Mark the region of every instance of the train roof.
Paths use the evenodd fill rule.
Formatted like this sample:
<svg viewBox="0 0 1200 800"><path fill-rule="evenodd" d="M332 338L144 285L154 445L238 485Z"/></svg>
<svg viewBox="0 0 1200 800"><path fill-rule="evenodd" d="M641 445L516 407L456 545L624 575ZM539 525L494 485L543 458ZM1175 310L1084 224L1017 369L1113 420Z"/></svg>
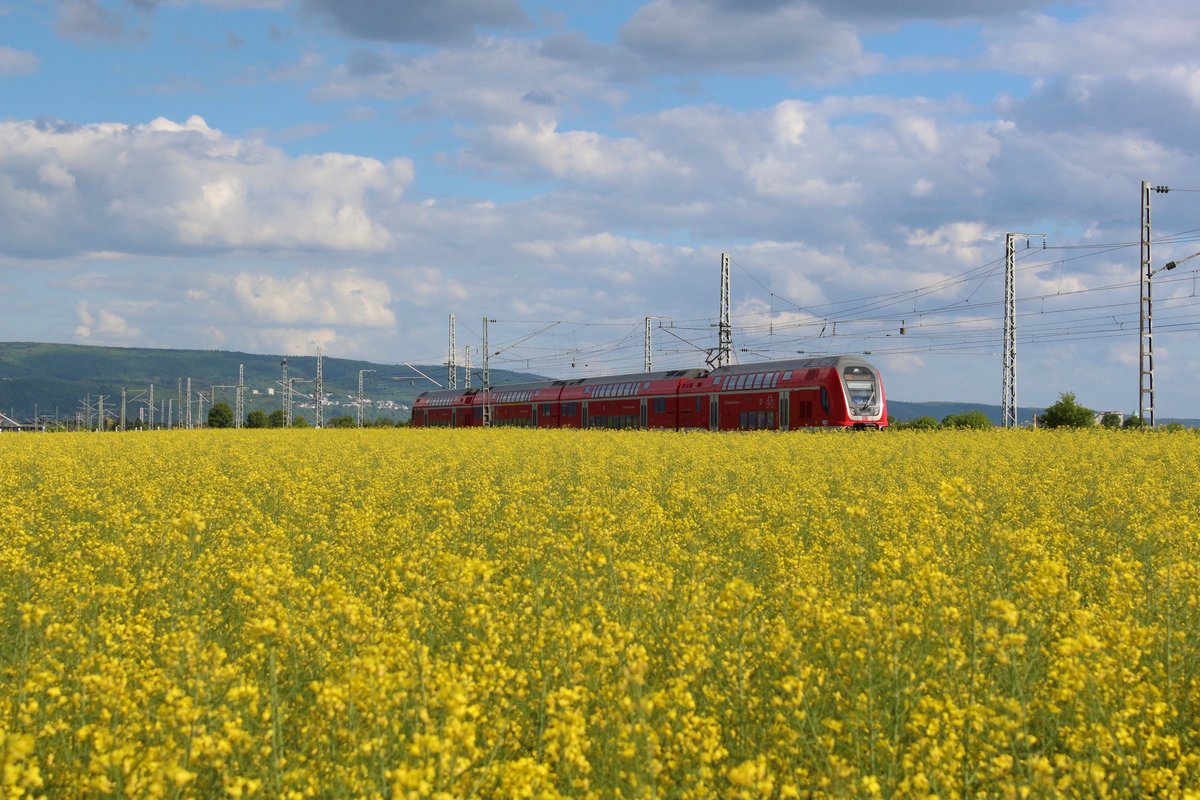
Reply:
<svg viewBox="0 0 1200 800"><path fill-rule="evenodd" d="M670 379L703 377L708 371L703 369L680 369L675 370L645 373L636 373L560 380L553 383L557 386L575 386L604 385L620 383L641 382Z"/></svg>
<svg viewBox="0 0 1200 800"><path fill-rule="evenodd" d="M469 389L465 388L431 390L424 392L417 396L419 398L425 398L429 399L451 397L473 394L480 390L477 388L473 387Z"/></svg>
<svg viewBox="0 0 1200 800"><path fill-rule="evenodd" d="M712 376L741 374L832 367L841 367L853 365L870 365L867 361L859 356L848 354L844 355L833 355L796 359L722 366L713 370Z"/></svg>

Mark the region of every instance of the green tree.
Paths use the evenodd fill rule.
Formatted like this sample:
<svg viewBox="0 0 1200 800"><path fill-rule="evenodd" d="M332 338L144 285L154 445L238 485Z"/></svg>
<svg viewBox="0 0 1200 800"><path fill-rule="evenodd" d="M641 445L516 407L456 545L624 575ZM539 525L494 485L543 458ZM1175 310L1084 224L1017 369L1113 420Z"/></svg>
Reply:
<svg viewBox="0 0 1200 800"><path fill-rule="evenodd" d="M1121 426L1121 415L1116 412L1110 412L1112 411L1103 413L1100 422L1101 427L1109 429L1119 429Z"/></svg>
<svg viewBox="0 0 1200 800"><path fill-rule="evenodd" d="M1123 425L1124 429L1136 429L1141 427L1141 418L1139 414L1131 412L1126 418Z"/></svg>
<svg viewBox="0 0 1200 800"><path fill-rule="evenodd" d="M352 428L357 427L357 423L355 417L348 415L342 415L330 418L327 422L326 426L330 428Z"/></svg>
<svg viewBox="0 0 1200 800"><path fill-rule="evenodd" d="M224 402L218 402L211 407L207 415L207 425L211 428L229 428L234 426L234 415L232 410L228 404Z"/></svg>
<svg viewBox="0 0 1200 800"><path fill-rule="evenodd" d="M284 427L285 419L285 412L281 409L275 409L267 418L267 427L272 428L280 428Z"/></svg>
<svg viewBox="0 0 1200 800"><path fill-rule="evenodd" d="M295 428L306 428L311 426L305 417L301 415L293 416L292 427Z"/></svg>
<svg viewBox="0 0 1200 800"><path fill-rule="evenodd" d="M267 416L263 410L252 410L247 416L245 422L247 428L265 428L268 424Z"/></svg>
<svg viewBox="0 0 1200 800"><path fill-rule="evenodd" d="M901 422L898 423L896 427L901 430L936 430L940 428L940 424L936 418L929 416L922 416L915 419Z"/></svg>
<svg viewBox="0 0 1200 800"><path fill-rule="evenodd" d="M1091 409L1078 404L1074 392L1063 392L1057 402L1045 409L1041 418L1041 422L1045 427L1052 428L1066 427L1077 428L1093 427L1095 423L1095 412Z"/></svg>
<svg viewBox="0 0 1200 800"><path fill-rule="evenodd" d="M947 415L942 421L942 426L949 428L978 429L990 429L995 427L992 421L984 412L977 410L972 410L957 414Z"/></svg>
<svg viewBox="0 0 1200 800"><path fill-rule="evenodd" d="M396 426L396 422L392 419L388 417L378 417L371 423L373 427L388 428Z"/></svg>

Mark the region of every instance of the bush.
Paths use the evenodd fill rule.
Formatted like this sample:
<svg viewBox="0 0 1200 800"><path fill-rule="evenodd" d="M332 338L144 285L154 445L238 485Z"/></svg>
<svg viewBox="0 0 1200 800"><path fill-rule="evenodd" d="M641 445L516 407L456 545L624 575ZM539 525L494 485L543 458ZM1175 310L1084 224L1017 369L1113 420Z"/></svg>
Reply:
<svg viewBox="0 0 1200 800"><path fill-rule="evenodd" d="M995 427L992 421L983 411L973 410L957 414L947 415L942 422L942 427L966 429L990 429Z"/></svg>
<svg viewBox="0 0 1200 800"><path fill-rule="evenodd" d="M899 422L894 426L899 430L936 430L940 428L940 424L935 418L928 416L923 416L913 420Z"/></svg>
<svg viewBox="0 0 1200 800"><path fill-rule="evenodd" d="M234 418L233 411L227 403L223 402L219 402L212 406L207 415L207 425L211 428L231 428L234 424Z"/></svg>
<svg viewBox="0 0 1200 800"><path fill-rule="evenodd" d="M1058 428L1062 427L1077 428L1086 428L1095 426L1095 412L1091 409L1078 404L1073 392L1063 392L1060 396L1058 401L1045 410L1041 419L1042 424L1048 428Z"/></svg>

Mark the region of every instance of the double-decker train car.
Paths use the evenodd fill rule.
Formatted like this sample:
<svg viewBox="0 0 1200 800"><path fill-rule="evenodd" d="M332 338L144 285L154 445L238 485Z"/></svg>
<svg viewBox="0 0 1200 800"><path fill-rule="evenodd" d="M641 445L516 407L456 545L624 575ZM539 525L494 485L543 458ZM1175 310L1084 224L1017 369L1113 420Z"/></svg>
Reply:
<svg viewBox="0 0 1200 800"><path fill-rule="evenodd" d="M498 387L486 392L481 389L427 391L415 400L412 417L413 427L474 427L483 425L485 404L489 407L491 425L550 428L617 428L687 430L787 430L828 427L881 428L887 425L886 404L879 370L858 356L842 355L721 367L710 371L698 369L525 383Z"/></svg>

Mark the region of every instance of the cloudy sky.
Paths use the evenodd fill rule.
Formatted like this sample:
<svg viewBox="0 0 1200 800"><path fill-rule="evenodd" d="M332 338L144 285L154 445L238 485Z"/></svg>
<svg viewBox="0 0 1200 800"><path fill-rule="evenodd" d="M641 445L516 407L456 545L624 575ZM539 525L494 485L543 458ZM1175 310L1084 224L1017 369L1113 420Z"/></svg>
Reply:
<svg viewBox="0 0 1200 800"><path fill-rule="evenodd" d="M564 0L0 0L0 340L235 350L364 358L392 364L445 362L448 314L457 314L458 360L478 364L482 317L488 316L493 365L561 376L641 370L645 317L652 317L654 367L701 366L716 343L721 253L731 256L734 344L738 361L869 351L894 399L1001 402L1005 233L1046 234L1019 242L1016 275L1019 403L1044 406L1068 390L1096 409L1137 409L1141 181L1172 187L1153 196L1153 264L1181 263L1154 277L1158 416L1200 416L1200 305L1196 295L1200 221L1200 61L1192 0L1044 2L1040 0Z"/></svg>

